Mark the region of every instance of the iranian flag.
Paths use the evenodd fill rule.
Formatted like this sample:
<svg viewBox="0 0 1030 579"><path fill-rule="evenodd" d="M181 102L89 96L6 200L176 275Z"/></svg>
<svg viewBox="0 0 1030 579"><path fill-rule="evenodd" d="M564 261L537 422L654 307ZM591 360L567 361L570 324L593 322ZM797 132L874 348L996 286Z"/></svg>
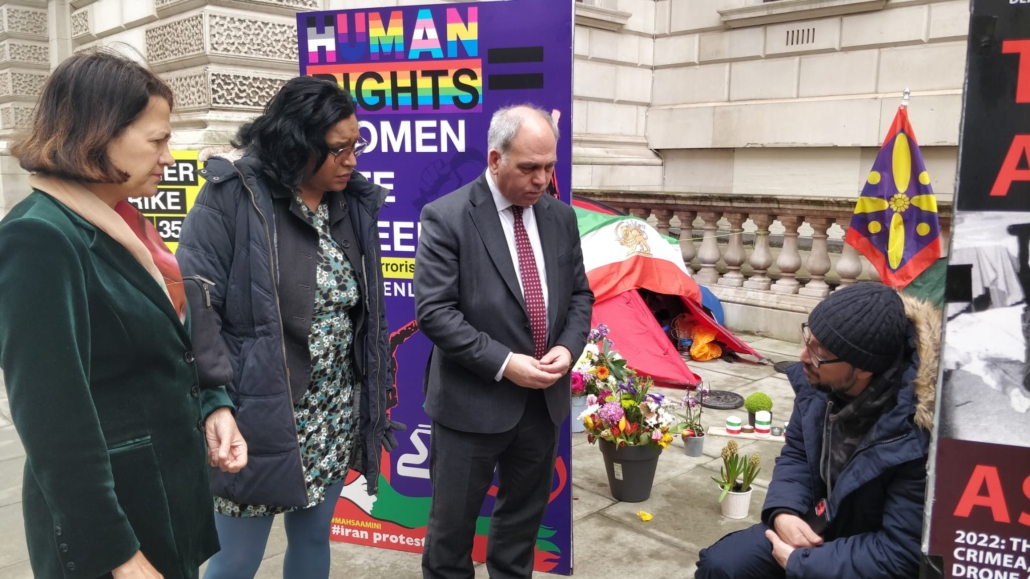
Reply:
<svg viewBox="0 0 1030 579"><path fill-rule="evenodd" d="M663 235L644 221L635 217L619 215L607 215L575 207L586 271L597 304L631 290L643 288L657 293L682 296L698 304L702 303L700 289L691 276L684 262L678 241Z"/></svg>

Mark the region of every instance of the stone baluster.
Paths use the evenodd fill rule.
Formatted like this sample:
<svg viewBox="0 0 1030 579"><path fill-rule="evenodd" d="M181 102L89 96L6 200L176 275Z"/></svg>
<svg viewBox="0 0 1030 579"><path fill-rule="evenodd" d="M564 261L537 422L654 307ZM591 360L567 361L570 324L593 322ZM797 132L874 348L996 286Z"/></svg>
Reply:
<svg viewBox="0 0 1030 579"><path fill-rule="evenodd" d="M765 214L753 214L751 218L756 227L754 247L749 262L754 272L752 276L744 283L744 288L766 291L770 289L772 281L767 275L768 268L773 264L773 258L769 244L769 227L773 220L773 216Z"/></svg>
<svg viewBox="0 0 1030 579"><path fill-rule="evenodd" d="M840 289L856 283L863 270L863 264L856 249L845 241L841 256L838 261L835 268L837 273L840 278L840 284L837 289ZM842 218L838 218L837 223L843 231L846 239L852 216Z"/></svg>
<svg viewBox="0 0 1030 579"><path fill-rule="evenodd" d="M800 269L802 262L798 247L798 230L803 221L803 217L793 216L779 216L779 220L785 229L782 249L776 261L777 266L780 271L780 279L771 287L774 292L785 294L798 294L800 284L796 279L796 273Z"/></svg>
<svg viewBox="0 0 1030 579"><path fill-rule="evenodd" d="M641 218L642 220L647 220L651 213L651 210L649 208L641 207L634 207L629 210L630 215Z"/></svg>
<svg viewBox="0 0 1030 579"><path fill-rule="evenodd" d="M680 246L684 261L689 266L690 262L697 256L697 250L693 241L693 222L697 215L696 211L677 211L676 214L680 222Z"/></svg>
<svg viewBox="0 0 1030 579"><path fill-rule="evenodd" d="M673 215L673 210L657 210L653 212L656 217L657 221L656 229L663 235L668 235L670 228L670 222Z"/></svg>
<svg viewBox="0 0 1030 579"><path fill-rule="evenodd" d="M813 229L811 252L806 264L811 280L801 289L798 294L810 297L823 298L830 294L830 288L825 281L825 274L831 269L831 263L827 247L827 231L831 224L831 220L827 218L811 218L806 220Z"/></svg>
<svg viewBox="0 0 1030 579"><path fill-rule="evenodd" d="M698 282L707 285L716 285L721 277L716 268L718 262L721 256L718 244L717 236L718 222L722 216L721 212L706 212L698 213L704 221L704 236L698 257L702 267L695 278Z"/></svg>
<svg viewBox="0 0 1030 579"><path fill-rule="evenodd" d="M734 287L742 287L745 281L740 269L746 258L743 242L743 224L747 217L745 213L727 213L726 217L730 224L730 235L727 248L722 258L727 266L727 273L717 281L719 285Z"/></svg>

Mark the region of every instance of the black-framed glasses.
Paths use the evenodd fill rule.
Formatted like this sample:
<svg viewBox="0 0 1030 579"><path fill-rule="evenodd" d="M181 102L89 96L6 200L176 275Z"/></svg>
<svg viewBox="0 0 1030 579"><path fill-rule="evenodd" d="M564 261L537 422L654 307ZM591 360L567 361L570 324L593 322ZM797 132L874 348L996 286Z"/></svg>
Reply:
<svg viewBox="0 0 1030 579"><path fill-rule="evenodd" d="M800 329L803 342L813 361L813 366L817 369L823 365L843 362L844 360L838 358L823 360L812 349L810 343L812 334L807 323L802 323Z"/></svg>
<svg viewBox="0 0 1030 579"><path fill-rule="evenodd" d="M328 152L333 155L334 160L338 160L338 158L341 154L345 155L348 153L353 152L354 156L357 157L361 155L369 145L369 142L363 137L359 137L357 141L352 145L335 149L330 148Z"/></svg>

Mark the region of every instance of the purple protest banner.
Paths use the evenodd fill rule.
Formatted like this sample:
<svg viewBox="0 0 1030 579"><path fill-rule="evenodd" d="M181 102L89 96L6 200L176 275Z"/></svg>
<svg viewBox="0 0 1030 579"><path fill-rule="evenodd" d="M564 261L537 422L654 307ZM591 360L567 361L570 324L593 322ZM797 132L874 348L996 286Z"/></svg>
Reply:
<svg viewBox="0 0 1030 579"><path fill-rule="evenodd" d="M512 104L531 103L555 114L561 133L553 194L568 203L571 199L573 0L510 0L506 2L473 3L299 13L297 17L301 74L331 79L349 90L357 101L359 126L369 145L357 168L370 180L392 190L379 221L387 309L399 402L390 417L409 426L396 451L383 455L379 497L367 497L363 480L351 472L336 510L331 533L334 540L421 553L431 496L429 473L430 421L423 410L422 381L431 346L415 323L413 281L422 206L476 179L486 168L488 123L494 111ZM538 571L572 574L571 434L567 421L560 440L551 500L537 539L535 567ZM493 486L479 514L473 559L483 562L496 490Z"/></svg>

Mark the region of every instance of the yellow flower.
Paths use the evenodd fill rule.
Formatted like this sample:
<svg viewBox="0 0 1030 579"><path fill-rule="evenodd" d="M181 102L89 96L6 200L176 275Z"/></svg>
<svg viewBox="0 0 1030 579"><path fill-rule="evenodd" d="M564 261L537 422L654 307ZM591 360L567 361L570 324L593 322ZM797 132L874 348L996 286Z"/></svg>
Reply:
<svg viewBox="0 0 1030 579"><path fill-rule="evenodd" d="M636 404L633 400L622 400L621 402L621 406L625 409L627 410Z"/></svg>
<svg viewBox="0 0 1030 579"><path fill-rule="evenodd" d="M653 515L647 512L643 511L638 511L637 515L643 522L647 522L653 519Z"/></svg>
<svg viewBox="0 0 1030 579"><path fill-rule="evenodd" d="M619 420L618 426L620 431L625 431L627 427L627 423L625 417L624 417Z"/></svg>
<svg viewBox="0 0 1030 579"><path fill-rule="evenodd" d="M593 430L594 428L594 424L592 419L589 415L583 419L583 423L587 430Z"/></svg>
<svg viewBox="0 0 1030 579"><path fill-rule="evenodd" d="M599 366L596 371L596 374L600 380L606 380L610 375L608 368L604 366Z"/></svg>
<svg viewBox="0 0 1030 579"><path fill-rule="evenodd" d="M666 432L663 436L661 440L666 444L672 441L673 437L670 433Z"/></svg>
<svg viewBox="0 0 1030 579"><path fill-rule="evenodd" d="M664 440L664 438L658 442L659 445L663 450L668 448L669 444L668 442Z"/></svg>

